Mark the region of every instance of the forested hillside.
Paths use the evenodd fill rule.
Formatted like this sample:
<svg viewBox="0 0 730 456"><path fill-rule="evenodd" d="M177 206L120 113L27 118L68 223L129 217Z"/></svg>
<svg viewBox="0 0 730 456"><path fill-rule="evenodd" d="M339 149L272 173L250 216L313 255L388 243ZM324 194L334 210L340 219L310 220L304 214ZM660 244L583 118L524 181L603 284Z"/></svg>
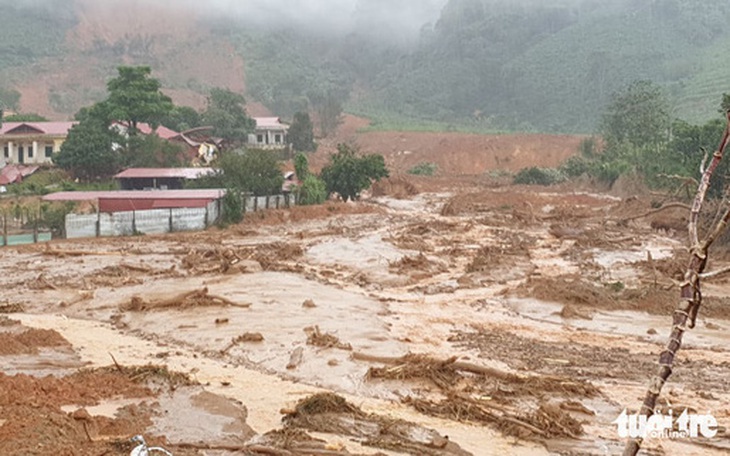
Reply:
<svg viewBox="0 0 730 456"><path fill-rule="evenodd" d="M110 0L100 3L121 8L128 16L97 16L90 0L60 1L15 2L0 0L3 10L0 20L0 100L10 106L20 90L27 108L41 102L27 103L37 83L46 83L47 110L66 116L103 89L103 83L118 64L148 63L176 97L200 104L211 86L245 89L249 101L259 101L275 114L288 117L301 108L323 113L341 108L373 119L374 128L439 128L481 130L506 130L592 133L611 95L637 79L649 79L663 87L673 104L673 114L695 123L714 117L722 92L730 92L726 51L730 45L730 3L726 0L428 0L354 0L349 16L310 17L293 9L274 20L251 20L251 13L212 6L204 15L189 2L153 0L155 15L148 14L146 3ZM38 69L58 72L54 80L33 81ZM115 19L115 36L103 33L105 20ZM84 75L75 74L64 84L63 76L87 65ZM125 43L144 44L141 50Z"/></svg>
<svg viewBox="0 0 730 456"><path fill-rule="evenodd" d="M722 91L730 91L730 82L722 76L729 64L720 49L727 49L729 35L726 25L730 19L730 2L719 0L696 2L685 0L576 1L572 2L542 1L529 2L469 0L450 0L438 23L422 37L418 50L388 68L375 79L373 94L383 108L445 120L453 117L482 119L499 127L559 131L591 131L611 94L637 79L650 79L662 85L676 102L676 114L694 120L703 120L714 114Z"/></svg>

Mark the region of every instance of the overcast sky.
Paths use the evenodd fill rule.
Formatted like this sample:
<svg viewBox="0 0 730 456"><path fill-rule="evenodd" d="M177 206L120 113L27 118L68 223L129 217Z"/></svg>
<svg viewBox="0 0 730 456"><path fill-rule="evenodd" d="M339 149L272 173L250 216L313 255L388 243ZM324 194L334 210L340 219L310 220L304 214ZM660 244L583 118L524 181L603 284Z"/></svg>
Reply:
<svg viewBox="0 0 730 456"><path fill-rule="evenodd" d="M150 0L155 2L199 8L204 4L203 11L229 18L235 18L243 22L260 25L301 26L321 32L348 32L357 29L375 34L379 31L399 32L405 35L416 37L423 24L436 22L441 10L448 0L210 0L206 2L191 0Z"/></svg>

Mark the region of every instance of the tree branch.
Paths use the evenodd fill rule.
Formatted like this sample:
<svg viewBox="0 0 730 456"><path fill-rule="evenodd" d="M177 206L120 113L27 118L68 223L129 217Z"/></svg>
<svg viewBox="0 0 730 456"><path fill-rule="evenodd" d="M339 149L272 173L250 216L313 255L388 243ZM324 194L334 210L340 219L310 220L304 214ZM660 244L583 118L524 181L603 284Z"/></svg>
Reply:
<svg viewBox="0 0 730 456"><path fill-rule="evenodd" d="M659 358L659 368L656 374L651 380L639 413L649 417L653 415L657 400L664 385L672 372L675 356L681 347L683 336L687 329L694 327L702 298L700 287L700 279L707 263L708 249L717 237L725 230L730 219L730 208L726 211L723 217L705 239L700 243L698 233L698 223L700 214L712 176L722 159L730 138L730 110L726 114L727 124L723 136L717 151L713 155L712 160L704 172L697 190L691 212L688 226L691 258L684 276L684 281L680 287L680 302L673 315L673 324L669 342ZM623 452L623 456L635 456L640 449L643 439L639 437L628 441Z"/></svg>

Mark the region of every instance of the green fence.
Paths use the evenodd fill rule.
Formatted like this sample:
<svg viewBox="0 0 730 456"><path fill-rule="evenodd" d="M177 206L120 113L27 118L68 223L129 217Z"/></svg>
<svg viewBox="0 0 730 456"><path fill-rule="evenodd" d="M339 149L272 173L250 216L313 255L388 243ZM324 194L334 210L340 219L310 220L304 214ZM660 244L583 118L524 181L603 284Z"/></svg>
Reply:
<svg viewBox="0 0 730 456"><path fill-rule="evenodd" d="M13 246L15 245L30 244L38 242L46 242L51 240L51 232L38 232L37 237L32 233L8 235L6 240L0 235L1 245Z"/></svg>

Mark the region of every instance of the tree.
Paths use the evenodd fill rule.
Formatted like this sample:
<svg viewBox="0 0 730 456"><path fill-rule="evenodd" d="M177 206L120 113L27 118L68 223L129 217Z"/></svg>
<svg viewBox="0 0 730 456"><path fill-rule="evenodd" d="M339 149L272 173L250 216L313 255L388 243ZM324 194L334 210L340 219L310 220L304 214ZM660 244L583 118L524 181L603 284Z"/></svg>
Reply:
<svg viewBox="0 0 730 456"><path fill-rule="evenodd" d="M324 181L318 177L310 174L303 181L300 188L298 200L298 204L303 205L310 205L321 204L325 202L328 196L327 187Z"/></svg>
<svg viewBox="0 0 730 456"><path fill-rule="evenodd" d="M664 95L660 88L649 81L636 81L628 86L625 90L614 95L602 118L601 129L608 150L622 143L626 143L635 148L655 148L667 141L670 122L670 117L668 113L668 104Z"/></svg>
<svg viewBox="0 0 730 456"><path fill-rule="evenodd" d="M44 117L34 113L29 113L27 114L16 114L5 117L3 120L7 122L46 122L49 120Z"/></svg>
<svg viewBox="0 0 730 456"><path fill-rule="evenodd" d="M173 108L172 100L160 91L161 85L157 79L151 77L151 68L147 66L139 66L135 67L119 66L118 71L119 75L108 82L107 87L109 94L105 102L109 109L109 113L112 119L126 122L130 129L129 134L133 136L137 131L138 124L142 122L150 124L155 129Z"/></svg>
<svg viewBox="0 0 730 456"><path fill-rule="evenodd" d="M292 124L290 126L288 133L288 139L295 151L304 152L313 152L316 150L317 146L314 140L313 126L309 114L305 112L297 112L294 116Z"/></svg>
<svg viewBox="0 0 730 456"><path fill-rule="evenodd" d="M621 174L632 173L642 176L649 184L657 184L657 175L669 173L668 165L674 166L667 158L667 146L670 136L670 118L668 112L668 104L660 88L648 81L636 81L628 86L624 91L614 94L602 117L601 128L605 147L602 153L593 157L584 156L589 163L589 173L600 180L612 184Z"/></svg>
<svg viewBox="0 0 730 456"><path fill-rule="evenodd" d="M342 103L344 97L337 94L332 91L326 93L318 92L310 92L309 97L319 118L320 128L322 136L326 137L336 129L340 122L340 118L343 110Z"/></svg>
<svg viewBox="0 0 730 456"><path fill-rule="evenodd" d="M121 157L121 162L124 167L176 167L183 166L185 159L181 146L162 139L155 133L145 135L140 135L129 137L127 141L127 147L119 150Z"/></svg>
<svg viewBox="0 0 730 456"><path fill-rule="evenodd" d="M243 143L247 140L248 134L254 131L255 127L255 121L246 114L245 107L245 98L241 95L227 89L213 88L211 91L207 101L207 109L202 115L202 122L215 128L213 134L220 137L239 144Z"/></svg>
<svg viewBox="0 0 730 456"><path fill-rule="evenodd" d="M191 107L185 106L174 106L161 122L162 125L173 130L181 132L201 126L202 124L201 114Z"/></svg>
<svg viewBox="0 0 730 456"><path fill-rule="evenodd" d="M87 119L73 126L63 144L59 153L52 157L55 164L71 173L76 177L88 180L109 177L117 172L121 164L118 152L114 150L114 143L118 144L121 140L118 134L108 128L108 124L101 120Z"/></svg>
<svg viewBox="0 0 730 456"><path fill-rule="evenodd" d="M668 174L676 174L691 177L698 177L701 163L704 157L703 151L711 153L716 146L717 138L721 137L726 123L719 119L714 119L702 125L693 125L677 119L672 125L672 138L667 147L666 158L662 160L669 169L664 172ZM712 198L721 197L724 191L725 179L713 179L708 190L708 196ZM730 170L730 164L724 160L719 163L716 175L721 176L726 176Z"/></svg>
<svg viewBox="0 0 730 456"><path fill-rule="evenodd" d="M13 89L8 89L0 87L0 111L3 111L7 109L13 110L17 110L19 107L21 95L17 90Z"/></svg>
<svg viewBox="0 0 730 456"><path fill-rule="evenodd" d="M358 199L362 190L369 188L373 182L389 176L382 154L373 154L359 157L353 148L344 144L337 145L338 153L331 155L331 163L321 170L321 178L326 184L328 193L337 192L344 201Z"/></svg>
<svg viewBox="0 0 730 456"><path fill-rule="evenodd" d="M294 160L294 167L296 176L299 181L304 181L309 174L308 160L306 156L301 151L295 155Z"/></svg>
<svg viewBox="0 0 730 456"><path fill-rule="evenodd" d="M191 187L206 188L222 188L231 189L241 192L250 192L257 196L280 194L284 180L279 163L275 155L268 151L257 149L247 149L228 152L223 154L216 164L217 173L202 178L190 183Z"/></svg>

